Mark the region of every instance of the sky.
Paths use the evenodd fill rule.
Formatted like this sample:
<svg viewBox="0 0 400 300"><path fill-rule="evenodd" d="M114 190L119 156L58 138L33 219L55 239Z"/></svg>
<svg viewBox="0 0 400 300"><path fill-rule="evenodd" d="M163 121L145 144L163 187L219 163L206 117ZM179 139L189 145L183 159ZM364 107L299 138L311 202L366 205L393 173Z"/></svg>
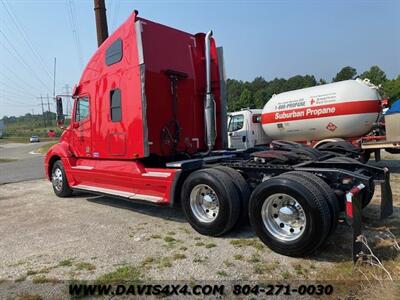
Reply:
<svg viewBox="0 0 400 300"><path fill-rule="evenodd" d="M278 77L288 78L292 76L309 74L330 81L342 67L349 65L361 73L374 65L380 66L391 79L400 74L400 0L354 1L305 0L291 1L249 1L229 0L199 1L105 0L110 34L137 8L141 17L191 33L213 31L217 44L224 46L225 64L228 78L252 81L257 75L269 80ZM84 67L97 47L93 0L0 0L0 117L29 113L41 113L41 95L47 108L47 93L51 99L53 92L53 65L56 56L56 94L64 94L76 84ZM55 110L50 98L50 109Z"/></svg>

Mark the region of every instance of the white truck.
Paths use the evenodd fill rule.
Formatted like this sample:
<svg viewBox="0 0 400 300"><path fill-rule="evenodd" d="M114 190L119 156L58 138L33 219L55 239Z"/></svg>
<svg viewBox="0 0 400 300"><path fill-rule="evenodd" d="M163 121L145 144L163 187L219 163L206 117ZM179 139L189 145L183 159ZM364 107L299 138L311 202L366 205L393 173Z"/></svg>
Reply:
<svg viewBox="0 0 400 300"><path fill-rule="evenodd" d="M262 128L261 123L261 119L262 109L242 109L242 110L230 113L228 116L228 144L229 148L242 149L253 148L259 145L263 145L268 144L273 140L266 135Z"/></svg>

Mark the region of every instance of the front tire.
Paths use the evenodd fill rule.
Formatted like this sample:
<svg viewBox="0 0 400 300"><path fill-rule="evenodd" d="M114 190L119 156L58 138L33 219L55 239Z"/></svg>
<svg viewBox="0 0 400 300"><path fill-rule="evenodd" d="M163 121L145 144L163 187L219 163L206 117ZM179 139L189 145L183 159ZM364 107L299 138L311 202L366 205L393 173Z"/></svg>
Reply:
<svg viewBox="0 0 400 300"><path fill-rule="evenodd" d="M54 192L58 197L68 197L72 195L72 190L69 185L68 182L63 164L60 160L57 160L52 167L51 180Z"/></svg>
<svg viewBox="0 0 400 300"><path fill-rule="evenodd" d="M214 169L201 169L190 174L183 184L181 198L182 208L187 219L191 226L198 232L204 235L213 236L218 236L223 234L230 230L236 223L239 217L241 205L235 186L231 178L227 174L220 170Z"/></svg>
<svg viewBox="0 0 400 300"><path fill-rule="evenodd" d="M279 176L267 180L262 183L254 190L250 199L249 208L250 222L257 235L269 248L278 253L289 256L300 257L311 254L314 251L323 243L328 235L332 222L328 204L321 193L307 182Z"/></svg>

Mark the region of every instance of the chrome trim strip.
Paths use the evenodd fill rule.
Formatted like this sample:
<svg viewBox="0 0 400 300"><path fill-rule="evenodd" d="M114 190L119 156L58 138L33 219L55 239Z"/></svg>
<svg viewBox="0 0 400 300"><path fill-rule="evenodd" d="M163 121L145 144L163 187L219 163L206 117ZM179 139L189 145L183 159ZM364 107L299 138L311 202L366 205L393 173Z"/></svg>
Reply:
<svg viewBox="0 0 400 300"><path fill-rule="evenodd" d="M147 173L142 173L142 176L149 177L160 177L165 178L170 176L171 174L172 173L162 172L145 172Z"/></svg>
<svg viewBox="0 0 400 300"><path fill-rule="evenodd" d="M112 189L97 187L85 185L77 185L72 187L72 188L90 191L97 192L105 194L114 195L134 200L142 200L151 202L156 203L157 203L164 199L162 197L147 195L141 194L137 194L123 191Z"/></svg>
<svg viewBox="0 0 400 300"><path fill-rule="evenodd" d="M91 166L72 166L71 169L76 169L87 170L91 170L95 167Z"/></svg>
<svg viewBox="0 0 400 300"><path fill-rule="evenodd" d="M138 55L138 59L139 65L144 64L143 47L141 34L143 30L142 26L141 21L136 21L135 24L135 28L137 47Z"/></svg>
<svg viewBox="0 0 400 300"><path fill-rule="evenodd" d="M144 200L156 203L160 202L163 198L162 197L147 195L141 194L137 194L133 197L130 197L130 199L143 200Z"/></svg>
<svg viewBox="0 0 400 300"><path fill-rule="evenodd" d="M72 186L72 188L80 189L97 192L108 194L115 195L123 197L128 198L135 196L135 194L133 193L117 190L105 188L91 186L85 185L75 185L77 186Z"/></svg>
<svg viewBox="0 0 400 300"><path fill-rule="evenodd" d="M142 37L142 33L143 29L141 21L135 21L135 30L137 47L138 57L138 62L140 71L141 91L142 114L143 132L143 136L144 150L143 148L144 157L148 157L149 155L148 127L147 122L147 103L145 91L145 68L143 50Z"/></svg>

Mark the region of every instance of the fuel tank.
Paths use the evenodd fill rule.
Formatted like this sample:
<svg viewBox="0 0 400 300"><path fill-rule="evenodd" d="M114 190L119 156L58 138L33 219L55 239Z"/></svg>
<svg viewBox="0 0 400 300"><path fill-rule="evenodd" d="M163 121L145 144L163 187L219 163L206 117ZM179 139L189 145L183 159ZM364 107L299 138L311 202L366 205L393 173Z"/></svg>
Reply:
<svg viewBox="0 0 400 300"><path fill-rule="evenodd" d="M320 140L328 138L349 138L362 136L371 131L373 124L377 119L381 109L380 102L381 98L377 90L376 86L370 83L368 79L363 80L357 79L338 82L307 88L281 93L273 96L265 105L263 109L261 121L264 132L270 137L275 140L304 141L311 141Z"/></svg>

